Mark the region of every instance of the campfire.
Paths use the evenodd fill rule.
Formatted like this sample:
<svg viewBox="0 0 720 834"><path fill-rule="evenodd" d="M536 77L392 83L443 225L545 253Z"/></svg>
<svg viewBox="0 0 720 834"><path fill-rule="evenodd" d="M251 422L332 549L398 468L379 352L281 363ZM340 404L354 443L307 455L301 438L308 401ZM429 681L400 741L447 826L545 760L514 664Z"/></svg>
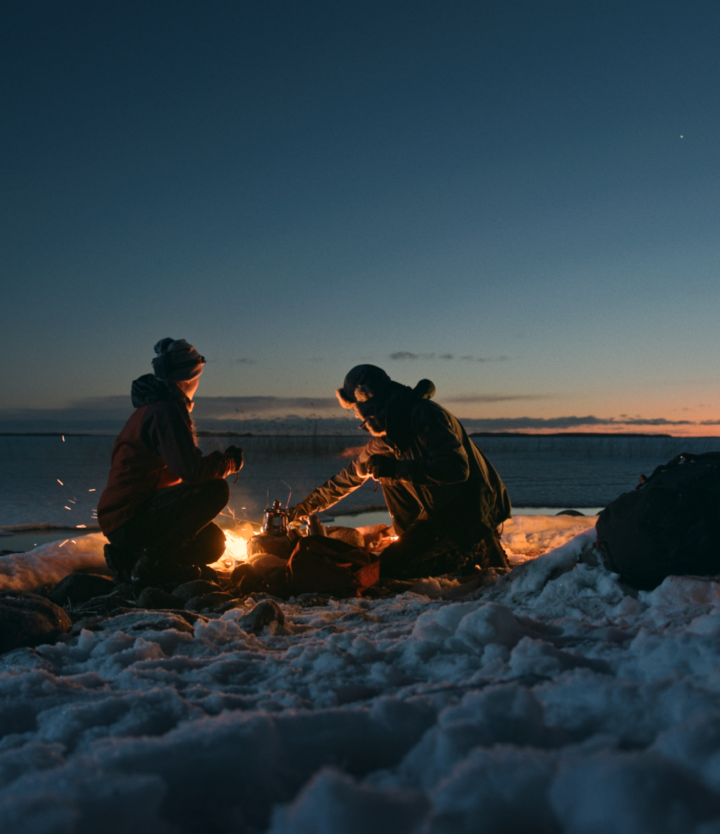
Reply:
<svg viewBox="0 0 720 834"><path fill-rule="evenodd" d="M296 524L288 524L286 515L278 501L266 509L262 525L236 521L235 526L225 530L226 548L222 557L210 566L218 572L231 572L241 564L254 562L256 558L266 555L282 556L288 558L296 542L303 534ZM392 528L384 524L351 528L328 528L327 533L340 538L346 538L348 532L358 537L356 544L378 553L397 538ZM313 517L308 524L307 534L316 534L325 535L326 531L317 517ZM344 529L348 530L345 535L336 532Z"/></svg>

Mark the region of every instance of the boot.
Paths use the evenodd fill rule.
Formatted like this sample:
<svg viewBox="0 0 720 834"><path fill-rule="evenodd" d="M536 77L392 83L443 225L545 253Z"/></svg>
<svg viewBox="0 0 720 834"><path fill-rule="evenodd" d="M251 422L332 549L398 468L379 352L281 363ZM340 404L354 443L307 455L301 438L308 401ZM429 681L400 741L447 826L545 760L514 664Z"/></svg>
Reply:
<svg viewBox="0 0 720 834"><path fill-rule="evenodd" d="M201 569L195 565L186 565L173 563L167 556L161 557L154 548L145 548L136 562L132 570L130 581L138 587L174 588L181 584L199 579L201 575Z"/></svg>
<svg viewBox="0 0 720 834"><path fill-rule="evenodd" d="M485 538L483 542L486 546L484 567L507 571L511 569L507 556L501 544L500 535L493 529Z"/></svg>
<svg viewBox="0 0 720 834"><path fill-rule="evenodd" d="M104 546L104 557L107 565L111 572L116 583L121 584L129 582L132 570L137 560L137 551L130 552L109 543Z"/></svg>

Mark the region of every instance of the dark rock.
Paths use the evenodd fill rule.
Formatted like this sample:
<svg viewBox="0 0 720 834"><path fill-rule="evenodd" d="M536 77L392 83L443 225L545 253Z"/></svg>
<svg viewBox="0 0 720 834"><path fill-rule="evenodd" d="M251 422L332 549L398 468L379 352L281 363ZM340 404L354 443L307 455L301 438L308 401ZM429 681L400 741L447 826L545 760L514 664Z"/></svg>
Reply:
<svg viewBox="0 0 720 834"><path fill-rule="evenodd" d="M255 571L250 564L241 564L234 569L230 578L230 584L232 589L239 595L246 595L254 592L260 589L263 585L263 577Z"/></svg>
<svg viewBox="0 0 720 834"><path fill-rule="evenodd" d="M137 605L139 608L152 609L179 609L184 607L184 600L177 596L157 588L148 587L142 590L137 600Z"/></svg>
<svg viewBox="0 0 720 834"><path fill-rule="evenodd" d="M191 598L185 603L184 608L193 611L206 611L231 601L233 598L231 594L221 591L215 592Z"/></svg>
<svg viewBox="0 0 720 834"><path fill-rule="evenodd" d="M124 613L137 607L137 599L142 591L135 586L128 584L115 585L112 593L104 596L94 597L81 605L71 609L71 615L74 623L89 618L106 617Z"/></svg>
<svg viewBox="0 0 720 834"><path fill-rule="evenodd" d="M200 565L201 579L209 582L218 583L220 578L218 573L212 568L207 565Z"/></svg>
<svg viewBox="0 0 720 834"><path fill-rule="evenodd" d="M267 599L260 602L247 614L238 620L238 626L245 631L255 633L262 631L266 627L274 623L284 628L286 624L286 619L283 611L279 604L273 600Z"/></svg>
<svg viewBox="0 0 720 834"><path fill-rule="evenodd" d="M216 592L221 592L222 588L216 583L201 579L179 585L173 589L172 594L186 602L195 597L199 597Z"/></svg>
<svg viewBox="0 0 720 834"><path fill-rule="evenodd" d="M112 594L100 597L95 597L91 599L79 606L67 609L73 620L73 621L91 615L112 616L120 610L124 610L129 608L133 609L137 607L135 603L120 598Z"/></svg>
<svg viewBox="0 0 720 834"><path fill-rule="evenodd" d="M216 606L213 610L213 615L219 615L224 613L227 611L240 608L246 608L245 603L242 599L233 598L228 602L220 606Z"/></svg>
<svg viewBox="0 0 720 834"><path fill-rule="evenodd" d="M20 669L23 671L28 671L32 669L51 671L55 670L52 662L43 657L33 648L24 647L9 651L0 657L0 672L11 672L15 669Z"/></svg>
<svg viewBox="0 0 720 834"><path fill-rule="evenodd" d="M58 605L65 606L78 606L93 598L110 594L114 588L114 584L112 580L103 576L92 574L75 573L67 576L47 595L48 599Z"/></svg>
<svg viewBox="0 0 720 834"><path fill-rule="evenodd" d="M56 583L50 582L42 585L34 589L34 593L41 596L48 597L52 590L57 586Z"/></svg>
<svg viewBox="0 0 720 834"><path fill-rule="evenodd" d="M120 599L133 602L136 601L141 591L137 586L130 583L125 583L116 585L111 595Z"/></svg>
<svg viewBox="0 0 720 834"><path fill-rule="evenodd" d="M1 591L0 596L0 654L21 647L32 647L49 642L54 642L60 635L68 632L72 624L69 616L62 608L46 598L33 593L21 591Z"/></svg>
<svg viewBox="0 0 720 834"><path fill-rule="evenodd" d="M142 610L128 612L109 618L95 621L92 627L92 631L120 631L130 634L148 630L159 631L173 629L189 633L193 632L192 622L201 618L197 615L189 615L195 619L190 620L188 616L189 612L177 612Z"/></svg>
<svg viewBox="0 0 720 834"><path fill-rule="evenodd" d="M387 598L405 593L411 589L415 583L412 581L402 580L398 580L390 578L381 578L378 582L363 591L362 596L366 598L374 599Z"/></svg>

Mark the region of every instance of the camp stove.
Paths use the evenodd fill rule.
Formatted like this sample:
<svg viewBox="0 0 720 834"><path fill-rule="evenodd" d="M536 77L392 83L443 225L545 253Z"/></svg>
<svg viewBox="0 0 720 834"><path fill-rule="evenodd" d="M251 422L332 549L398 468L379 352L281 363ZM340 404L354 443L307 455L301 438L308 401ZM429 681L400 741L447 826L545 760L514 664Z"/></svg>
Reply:
<svg viewBox="0 0 720 834"><path fill-rule="evenodd" d="M289 524L288 513L282 509L281 501L275 500L271 507L265 509L263 517L262 532L265 535L278 536L287 536L289 529Z"/></svg>
<svg viewBox="0 0 720 834"><path fill-rule="evenodd" d="M269 553L287 559L289 558L299 535L298 531L290 528L288 513L283 509L280 501L276 500L264 511L261 531L249 539L247 546L248 557L252 557L261 553Z"/></svg>

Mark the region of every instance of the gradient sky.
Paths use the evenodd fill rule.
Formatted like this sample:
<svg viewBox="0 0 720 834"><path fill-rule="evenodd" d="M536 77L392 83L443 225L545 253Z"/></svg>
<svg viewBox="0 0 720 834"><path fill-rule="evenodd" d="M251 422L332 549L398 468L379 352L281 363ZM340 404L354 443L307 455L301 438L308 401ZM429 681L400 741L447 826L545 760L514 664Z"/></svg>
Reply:
<svg viewBox="0 0 720 834"><path fill-rule="evenodd" d="M0 18L2 240L3 415L81 407L127 393L132 379L151 370L152 345L163 336L189 339L208 359L199 394L214 398L270 397L278 414L297 398L329 398L353 364L371 361L409 385L426 376L437 383L438 399L463 418L486 418L495 427L542 426L592 415L586 426L701 434L720 434L717 364L720 342L720 4L715 0L528 0L316 2L312 0L39 2L4 3Z"/></svg>

